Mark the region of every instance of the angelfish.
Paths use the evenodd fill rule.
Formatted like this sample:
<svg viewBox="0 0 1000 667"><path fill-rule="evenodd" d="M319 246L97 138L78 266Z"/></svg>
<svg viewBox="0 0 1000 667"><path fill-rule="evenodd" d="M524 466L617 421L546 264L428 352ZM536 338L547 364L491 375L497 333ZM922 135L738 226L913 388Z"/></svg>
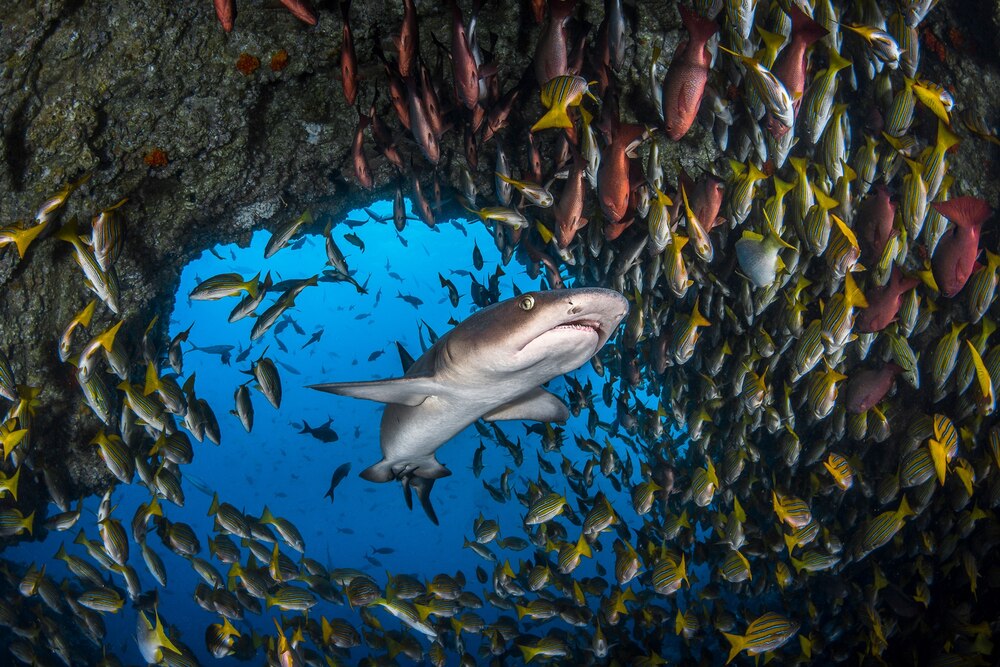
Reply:
<svg viewBox="0 0 1000 667"><path fill-rule="evenodd" d="M381 423L380 436L383 459L360 473L362 478L376 482L416 477L435 480L452 473L434 457L439 447L480 417L488 421L516 419L565 423L570 412L561 400L539 386L553 378L581 367L602 348L628 311L628 301L619 293L608 289L585 288L526 293L476 312L445 335L415 361L403 377L385 380L335 383L312 385L311 389L386 403Z"/></svg>

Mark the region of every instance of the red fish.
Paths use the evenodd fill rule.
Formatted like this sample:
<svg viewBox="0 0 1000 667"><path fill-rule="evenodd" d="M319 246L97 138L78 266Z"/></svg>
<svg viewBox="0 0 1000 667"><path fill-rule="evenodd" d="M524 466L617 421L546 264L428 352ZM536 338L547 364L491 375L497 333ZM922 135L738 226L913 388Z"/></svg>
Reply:
<svg viewBox="0 0 1000 667"><path fill-rule="evenodd" d="M537 83L540 87L553 78L569 73L568 68L568 57L566 24L576 4L576 0L549 0L549 19L537 43L534 61L534 66Z"/></svg>
<svg viewBox="0 0 1000 667"><path fill-rule="evenodd" d="M364 114L359 114L359 120L351 147L352 160L356 177L359 183L364 189L371 190L374 186L373 178L363 146L364 136L364 131L369 125L371 121L370 117Z"/></svg>
<svg viewBox="0 0 1000 667"><path fill-rule="evenodd" d="M230 32L234 26L235 14L235 0L214 0L214 6L217 16L225 31ZM303 0L281 0L282 4L298 19L310 25L316 25L317 19L315 14Z"/></svg>
<svg viewBox="0 0 1000 667"><path fill-rule="evenodd" d="M534 135L529 133L528 138L529 142L528 153L528 167L525 173L524 179L537 183L543 182L542 161L541 152L534 140Z"/></svg>
<svg viewBox="0 0 1000 667"><path fill-rule="evenodd" d="M222 26L226 32L231 32L234 25L235 15L235 0L214 0L214 5L217 16Z"/></svg>
<svg viewBox="0 0 1000 667"><path fill-rule="evenodd" d="M479 74L477 65L471 49L461 10L458 6L456 1L452 0L452 13L451 50L456 97L464 103L467 108L472 109L477 105L479 93Z"/></svg>
<svg viewBox="0 0 1000 667"><path fill-rule="evenodd" d="M400 76L396 64L388 60L380 48L376 47L374 50L376 55L383 63L389 83L389 97L400 121L405 129L410 129L409 108L407 89L404 79Z"/></svg>
<svg viewBox="0 0 1000 667"><path fill-rule="evenodd" d="M617 223L622 221L628 207L631 185L629 176L630 154L645 133L645 127L637 124L624 123L617 125L609 135L609 144L603 152L600 166L597 173L597 182L600 205L609 223Z"/></svg>
<svg viewBox="0 0 1000 667"><path fill-rule="evenodd" d="M304 0L280 0L283 5L298 19L310 25L317 25L317 18L314 12Z"/></svg>
<svg viewBox="0 0 1000 667"><path fill-rule="evenodd" d="M544 19L544 13L546 4L546 0L529 0L529 3L533 18L536 24L541 24Z"/></svg>
<svg viewBox="0 0 1000 667"><path fill-rule="evenodd" d="M515 87L506 93L496 102L490 106L486 121L486 128L483 133L483 142L486 143L495 136L495 134L507 124L509 116L520 93L520 87Z"/></svg>
<svg viewBox="0 0 1000 667"><path fill-rule="evenodd" d="M705 172L696 184L691 179L689 175L682 169L679 175L679 180L688 194L690 206L696 218L701 224L706 232L709 232L724 220L719 215L724 196L724 182L713 174Z"/></svg>
<svg viewBox="0 0 1000 667"><path fill-rule="evenodd" d="M875 188L873 193L860 204L854 224L861 251L860 259L861 263L867 266L874 265L880 258L887 243L894 234L893 224L896 208L896 204L890 201L888 189L882 184L878 184Z"/></svg>
<svg viewBox="0 0 1000 667"><path fill-rule="evenodd" d="M932 204L935 210L955 225L944 234L938 244L932 259L933 274L941 294L946 297L953 297L961 291L974 269L976 258L979 253L979 241L982 224L992 215L992 211L984 200L968 196L963 196L943 202L936 202Z"/></svg>
<svg viewBox="0 0 1000 667"><path fill-rule="evenodd" d="M478 166L478 147L476 141L475 133L473 128L470 124L466 124L464 134L464 151L467 163L474 172Z"/></svg>
<svg viewBox="0 0 1000 667"><path fill-rule="evenodd" d="M879 403L891 389L895 376L903 370L894 363L890 362L880 369L866 369L852 373L845 390L847 412L853 414L859 414L867 411Z"/></svg>
<svg viewBox="0 0 1000 667"><path fill-rule="evenodd" d="M340 61L342 81L345 97L349 105L354 105L358 91L357 80L357 59L354 47L352 33L349 22L350 0L340 2L343 21L343 34Z"/></svg>
<svg viewBox="0 0 1000 667"><path fill-rule="evenodd" d="M423 105L429 125L437 138L441 138L445 130L443 116L437 90L434 84L430 70L426 66L421 66L421 72L422 76L420 89L422 94Z"/></svg>
<svg viewBox="0 0 1000 667"><path fill-rule="evenodd" d="M414 172L412 180L412 191L413 209L421 221L431 228L435 228L436 220L432 206L424 194L419 179Z"/></svg>
<svg viewBox="0 0 1000 667"><path fill-rule="evenodd" d="M437 136L432 128L424 102L424 98L417 89L417 84L411 76L407 81L407 94L409 102L409 110L410 128L417 142L428 161L436 165L440 158L440 147L437 140Z"/></svg>
<svg viewBox="0 0 1000 667"><path fill-rule="evenodd" d="M585 191L585 163L575 146L568 144L573 154L573 162L570 167L566 183L554 207L553 211L557 226L556 237L560 248L566 248L572 241L576 233L586 225L588 221L583 215Z"/></svg>
<svg viewBox="0 0 1000 667"><path fill-rule="evenodd" d="M720 29L715 22L703 17L681 4L679 7L683 23L689 35L688 39L679 45L663 82L662 103L666 134L672 140L677 141L687 133L696 118L704 93L712 58L705 48L707 41Z"/></svg>
<svg viewBox="0 0 1000 667"><path fill-rule="evenodd" d="M401 170L403 169L403 159L395 145L392 135L392 131L385 123L377 113L373 102L368 115L371 120L371 132L377 148L388 160L388 161Z"/></svg>
<svg viewBox="0 0 1000 667"><path fill-rule="evenodd" d="M871 288L867 291L865 296L868 306L857 315L855 322L855 330L862 333L872 333L880 331L886 327L895 319L901 305L902 295L919 284L919 279L904 276L898 268L894 266L889 282L885 285Z"/></svg>
<svg viewBox="0 0 1000 667"><path fill-rule="evenodd" d="M797 111L804 89L807 66L806 48L829 33L827 30L792 3L790 13L792 24L790 41L787 47L782 50L772 70L773 74L782 82L793 101L793 107Z"/></svg>
<svg viewBox="0 0 1000 667"><path fill-rule="evenodd" d="M538 262L544 266L546 271L546 275L551 289L563 289L565 286L559 272L559 265L546 253L533 244L528 235L522 235L519 241L520 245L524 248L529 258L533 261Z"/></svg>
<svg viewBox="0 0 1000 667"><path fill-rule="evenodd" d="M606 221L603 230L606 241L613 241L619 238L635 221L635 208L630 199L630 203L623 218L617 222Z"/></svg>
<svg viewBox="0 0 1000 667"><path fill-rule="evenodd" d="M414 0L403 0L404 12L403 24L399 35L395 41L399 56L399 75L404 78L413 73L419 49L419 33L416 10Z"/></svg>

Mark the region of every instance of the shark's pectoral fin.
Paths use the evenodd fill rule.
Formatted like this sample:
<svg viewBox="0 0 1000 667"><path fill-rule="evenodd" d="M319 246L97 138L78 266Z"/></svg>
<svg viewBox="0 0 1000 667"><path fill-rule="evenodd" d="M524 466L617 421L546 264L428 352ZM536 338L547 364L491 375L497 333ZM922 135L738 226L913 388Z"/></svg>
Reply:
<svg viewBox="0 0 1000 667"><path fill-rule="evenodd" d="M391 464L384 459L363 470L358 476L368 481L383 483L393 480L396 476L392 470Z"/></svg>
<svg viewBox="0 0 1000 667"><path fill-rule="evenodd" d="M526 420L564 423L568 418L570 413L567 407L557 396L539 387L529 391L483 415L483 419L489 422L501 420Z"/></svg>
<svg viewBox="0 0 1000 667"><path fill-rule="evenodd" d="M419 405L430 396L444 394L444 388L430 376L416 376L366 382L348 382L311 385L307 388L339 395L360 398L379 402L415 406Z"/></svg>

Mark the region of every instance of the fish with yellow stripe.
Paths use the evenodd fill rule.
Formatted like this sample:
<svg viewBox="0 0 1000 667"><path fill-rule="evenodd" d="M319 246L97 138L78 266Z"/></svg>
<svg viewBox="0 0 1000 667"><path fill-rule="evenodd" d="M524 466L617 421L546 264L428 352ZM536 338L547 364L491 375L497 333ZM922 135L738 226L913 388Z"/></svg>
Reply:
<svg viewBox="0 0 1000 667"><path fill-rule="evenodd" d="M748 655L756 656L763 653L777 650L790 640L798 632L800 624L775 612L767 612L750 622L743 636L722 632L724 636L730 644L730 652L726 662L727 666L741 652L746 651Z"/></svg>
<svg viewBox="0 0 1000 667"><path fill-rule="evenodd" d="M597 101L597 99L590 90L590 84L583 77L571 75L561 75L553 78L545 83L541 89L541 102L549 110L529 129L532 133L551 128L573 128L573 123L568 114L568 108L580 106L585 95Z"/></svg>

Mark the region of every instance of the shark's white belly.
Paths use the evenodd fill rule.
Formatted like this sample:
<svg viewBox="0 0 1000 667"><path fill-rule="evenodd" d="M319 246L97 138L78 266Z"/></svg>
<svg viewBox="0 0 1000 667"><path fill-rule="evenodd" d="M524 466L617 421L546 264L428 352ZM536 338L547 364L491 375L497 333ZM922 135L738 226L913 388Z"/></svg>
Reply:
<svg viewBox="0 0 1000 667"><path fill-rule="evenodd" d="M486 390L481 387L459 389L453 397L430 396L421 405L413 407L396 404L387 405L381 421L381 447L383 458L394 466L423 460L434 455L437 449L475 421L492 410L516 398L542 382L525 385L524 378L505 387L501 382Z"/></svg>

